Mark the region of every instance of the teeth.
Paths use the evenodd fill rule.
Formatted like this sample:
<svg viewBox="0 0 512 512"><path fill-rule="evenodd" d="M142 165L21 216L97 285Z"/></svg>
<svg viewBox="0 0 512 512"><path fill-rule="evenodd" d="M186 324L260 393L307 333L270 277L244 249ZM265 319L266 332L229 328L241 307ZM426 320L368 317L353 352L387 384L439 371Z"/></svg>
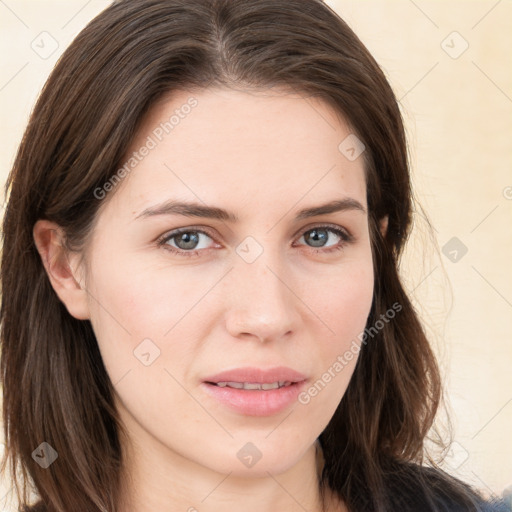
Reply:
<svg viewBox="0 0 512 512"><path fill-rule="evenodd" d="M242 389L244 386L244 384L243 383L235 382L229 382L228 381L227 386L230 387L238 389Z"/></svg>
<svg viewBox="0 0 512 512"><path fill-rule="evenodd" d="M291 385L291 381L277 381L279 382L267 383L259 383L225 382L220 382L216 383L217 386L222 387L229 387L237 389L254 390L269 390L276 389L287 386Z"/></svg>
<svg viewBox="0 0 512 512"><path fill-rule="evenodd" d="M262 384L256 383L243 383L242 385L243 389L250 390L261 390L262 388Z"/></svg>

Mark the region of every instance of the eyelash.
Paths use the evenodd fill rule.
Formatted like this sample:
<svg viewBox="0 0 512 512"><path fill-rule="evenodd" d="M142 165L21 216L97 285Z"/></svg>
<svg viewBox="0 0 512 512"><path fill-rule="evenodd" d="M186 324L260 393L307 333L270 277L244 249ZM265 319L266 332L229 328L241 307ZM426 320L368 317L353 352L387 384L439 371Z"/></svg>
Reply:
<svg viewBox="0 0 512 512"><path fill-rule="evenodd" d="M157 240L157 245L174 254L185 257L192 257L199 256L199 253L208 249L199 249L187 251L181 249L177 249L167 244L167 242L183 233L200 233L214 239L211 234L206 231L199 229L189 228L181 228L164 235ZM339 250L343 250L346 246L354 241L354 237L348 232L337 227L326 225L320 225L309 228L303 232L302 231L301 237L305 234L316 229L329 231L335 234L341 238L341 242L334 246L326 249L310 247L308 249L317 254L320 253L331 253Z"/></svg>

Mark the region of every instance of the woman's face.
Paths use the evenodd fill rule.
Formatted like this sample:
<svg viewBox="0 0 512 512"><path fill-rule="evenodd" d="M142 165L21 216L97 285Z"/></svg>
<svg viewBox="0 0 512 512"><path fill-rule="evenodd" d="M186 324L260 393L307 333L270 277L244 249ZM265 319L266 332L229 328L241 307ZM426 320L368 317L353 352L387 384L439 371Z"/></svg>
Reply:
<svg viewBox="0 0 512 512"><path fill-rule="evenodd" d="M104 201L87 250L88 266L85 278L89 314L108 373L116 390L119 411L141 456L195 463L219 472L253 476L282 472L299 462L327 425L346 390L358 356L344 357L364 329L372 302L373 276L363 161L356 138L327 105L317 100L273 91L251 93L222 89L210 89L195 93L180 92L152 108L126 156L125 170L103 187L113 195L101 200L103 192L97 189L94 200ZM321 208L338 202L339 208Z"/></svg>

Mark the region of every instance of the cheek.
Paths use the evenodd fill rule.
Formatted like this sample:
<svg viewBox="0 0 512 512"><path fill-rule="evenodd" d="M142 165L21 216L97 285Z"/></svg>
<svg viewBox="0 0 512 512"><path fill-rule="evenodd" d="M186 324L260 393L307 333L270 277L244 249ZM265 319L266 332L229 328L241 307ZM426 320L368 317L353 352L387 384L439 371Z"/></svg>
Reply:
<svg viewBox="0 0 512 512"><path fill-rule="evenodd" d="M188 363L195 358L205 336L204 319L214 317L215 313L207 296L225 270L198 267L192 269L182 265L157 264L135 256L123 258L121 253L115 262L99 256L92 267L90 289L91 321L106 368L114 384L130 370L132 375L143 370L143 381L149 374L154 375L143 385L149 388L155 385L155 373L169 369L178 378ZM101 260L108 264L98 264ZM146 367L143 363L152 362Z"/></svg>
<svg viewBox="0 0 512 512"><path fill-rule="evenodd" d="M374 277L371 256L370 250L361 256L344 262L339 270L330 271L328 276L323 276L321 280L321 287L311 283L309 290L314 292L304 295L309 304L328 329L331 335L320 339L325 339L324 348L331 353L343 349L355 337L364 330L372 304L374 288Z"/></svg>
<svg viewBox="0 0 512 512"><path fill-rule="evenodd" d="M352 339L356 335L363 331L370 311L373 298L374 285L373 278L373 272L368 268L356 270L345 276L338 282L333 282L330 294L331 302L330 300L329 318L333 325L333 329L344 342L348 338Z"/></svg>
<svg viewBox="0 0 512 512"><path fill-rule="evenodd" d="M316 361L317 374L311 384L299 398L299 402L315 415L324 425L328 422L342 398L350 381L360 353L362 337L372 305L374 286L374 276L370 252L369 256L347 262L342 271L332 273L328 281L322 278L323 290L317 286L309 288L315 292L307 296L308 304L323 323L316 323L316 343L312 356Z"/></svg>

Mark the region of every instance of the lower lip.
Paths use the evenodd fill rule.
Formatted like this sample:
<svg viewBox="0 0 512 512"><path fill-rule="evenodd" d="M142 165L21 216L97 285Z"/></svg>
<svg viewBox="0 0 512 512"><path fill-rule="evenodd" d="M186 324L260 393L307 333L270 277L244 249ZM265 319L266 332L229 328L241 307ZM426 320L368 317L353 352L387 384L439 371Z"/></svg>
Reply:
<svg viewBox="0 0 512 512"><path fill-rule="evenodd" d="M223 404L234 410L240 414L254 416L268 416L276 414L286 409L297 400L299 394L305 385L304 381L280 388L269 390L248 390L225 387L220 387L203 381L202 386L208 394Z"/></svg>

